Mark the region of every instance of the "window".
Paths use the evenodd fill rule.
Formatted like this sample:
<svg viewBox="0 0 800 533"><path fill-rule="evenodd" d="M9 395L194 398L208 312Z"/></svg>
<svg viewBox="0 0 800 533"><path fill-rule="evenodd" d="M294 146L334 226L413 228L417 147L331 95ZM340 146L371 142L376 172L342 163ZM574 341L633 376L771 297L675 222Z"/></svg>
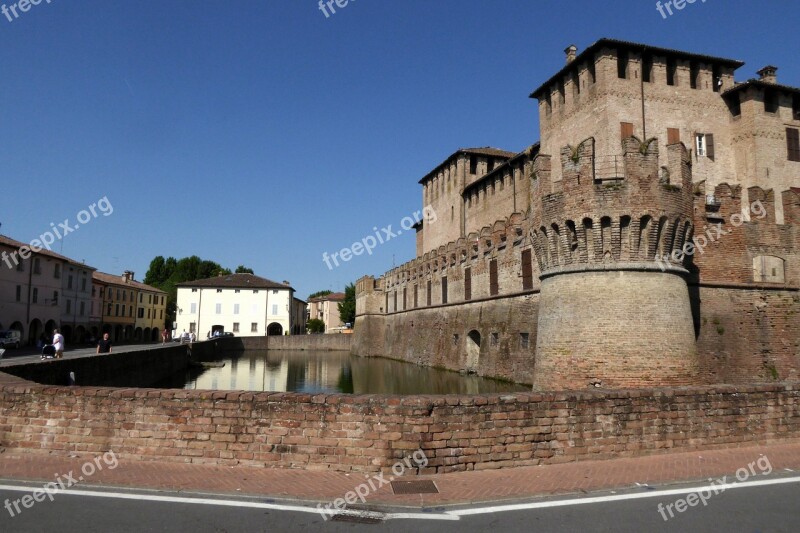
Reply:
<svg viewBox="0 0 800 533"><path fill-rule="evenodd" d="M447 278L446 276L441 278L442 303L442 304L446 304L448 301Z"/></svg>
<svg viewBox="0 0 800 533"><path fill-rule="evenodd" d="M493 159L489 158L487 160L487 173L488 173L492 172L494 168L495 162Z"/></svg>
<svg viewBox="0 0 800 533"><path fill-rule="evenodd" d="M272 292L272 294L276 295L278 294L278 290L275 290L275 288Z"/></svg>
<svg viewBox="0 0 800 533"><path fill-rule="evenodd" d="M222 293L223 292L222 289L216 289L217 294L218 293Z"/></svg>
<svg viewBox="0 0 800 533"><path fill-rule="evenodd" d="M191 322L189 327L190 333L195 333L196 331L196 324L195 322Z"/></svg>
<svg viewBox="0 0 800 533"><path fill-rule="evenodd" d="M117 300L124 299L121 296L120 291L118 288L116 291L116 298ZM124 293L121 295L124 296Z"/></svg>
<svg viewBox="0 0 800 533"><path fill-rule="evenodd" d="M666 73L667 81L667 85L673 86L677 85L677 63L675 59L667 59L667 69Z"/></svg>
<svg viewBox="0 0 800 533"><path fill-rule="evenodd" d="M110 302L107 307L107 311L106 316L111 316L112 314L112 305Z"/></svg>
<svg viewBox="0 0 800 533"><path fill-rule="evenodd" d="M667 135L668 139L667 144L669 145L676 144L680 142L680 130L677 128L667 128Z"/></svg>
<svg viewBox="0 0 800 533"><path fill-rule="evenodd" d="M496 332L492 332L490 335L490 346L497 346L499 343L499 334Z"/></svg>
<svg viewBox="0 0 800 533"><path fill-rule="evenodd" d="M624 140L634 135L634 127L632 123L625 122L621 122L621 139Z"/></svg>
<svg viewBox="0 0 800 533"><path fill-rule="evenodd" d="M196 288L192 288L191 291L192 292L194 293L198 291L197 290Z"/></svg>
<svg viewBox="0 0 800 533"><path fill-rule="evenodd" d="M786 128L787 150L787 156L789 161L800 162L800 131L796 128Z"/></svg>
<svg viewBox="0 0 800 533"><path fill-rule="evenodd" d="M139 299L139 303L142 303L143 301L143 293L140 293Z"/></svg>
<svg viewBox="0 0 800 533"><path fill-rule="evenodd" d="M149 308L147 311L147 319L150 319L151 317L151 311Z"/></svg>
<svg viewBox="0 0 800 533"><path fill-rule="evenodd" d="M151 306L153 302L153 296L154 295L150 294L148 296L148 302Z"/></svg>
<svg viewBox="0 0 800 533"><path fill-rule="evenodd" d="M129 317L133 317L134 315L134 309L132 305L130 306L129 307ZM124 305L123 307L123 312L124 310Z"/></svg>
<svg viewBox="0 0 800 533"><path fill-rule="evenodd" d="M642 78L643 82L651 82L652 80L653 59L649 54L645 54L642 58Z"/></svg>
<svg viewBox="0 0 800 533"><path fill-rule="evenodd" d="M73 287L73 277L70 273L70 275L68 275L68 282L67 287L68 289L72 289Z"/></svg>
<svg viewBox="0 0 800 533"><path fill-rule="evenodd" d="M628 75L629 53L625 50L619 50L617 58L617 70L618 78L623 79L627 79Z"/></svg>
<svg viewBox="0 0 800 533"><path fill-rule="evenodd" d="M234 314L237 315L240 313L240 304L234 304Z"/></svg>
<svg viewBox="0 0 800 533"><path fill-rule="evenodd" d="M66 313L69 314L71 313L71 300L67 299L66 302Z"/></svg>
<svg viewBox="0 0 800 533"><path fill-rule="evenodd" d="M251 332L253 333L257 333L258 331L258 324L254 322L252 323L251 324Z"/></svg>
<svg viewBox="0 0 800 533"><path fill-rule="evenodd" d="M215 313L219 315L222 311L222 304L220 303L216 303L215 306Z"/></svg>
<svg viewBox="0 0 800 533"><path fill-rule="evenodd" d="M466 268L464 271L464 300L471 300L471 268Z"/></svg>
<svg viewBox="0 0 800 533"><path fill-rule="evenodd" d="M520 348L527 349L529 346L529 333L520 333Z"/></svg>
<svg viewBox="0 0 800 533"><path fill-rule="evenodd" d="M766 89L764 95L764 104L765 112L770 113L777 113L779 105L778 93L771 89Z"/></svg>
<svg viewBox="0 0 800 533"><path fill-rule="evenodd" d="M498 281L498 275L497 260L491 260L489 264L490 284L490 295L494 296L498 294L499 290Z"/></svg>
<svg viewBox="0 0 800 533"><path fill-rule="evenodd" d="M192 314L196 313L197 308L197 304L195 303L191 303L190 306L190 313Z"/></svg>
<svg viewBox="0 0 800 533"><path fill-rule="evenodd" d="M471 154L469 163L470 167L470 174L477 174L477 157Z"/></svg>
<svg viewBox="0 0 800 533"><path fill-rule="evenodd" d="M55 264L54 267L54 278L60 278L61 272L61 265L59 264Z"/></svg>
<svg viewBox="0 0 800 533"><path fill-rule="evenodd" d="M81 291L85 292L87 290L86 285L87 285L87 281L86 278L82 278L81 287Z"/></svg>
<svg viewBox="0 0 800 533"><path fill-rule="evenodd" d="M80 316L84 316L85 314L85 302L81 301L80 304L80 310L79 312Z"/></svg>
<svg viewBox="0 0 800 533"><path fill-rule="evenodd" d="M278 306L277 304L273 304L272 307L272 315L278 315Z"/></svg>
<svg viewBox="0 0 800 533"><path fill-rule="evenodd" d="M239 324L238 322L234 322L233 325L233 331L234 333L238 333L239 331Z"/></svg>
<svg viewBox="0 0 800 533"><path fill-rule="evenodd" d="M253 290L253 294L258 294L259 292L259 290Z"/></svg>
<svg viewBox="0 0 800 533"><path fill-rule="evenodd" d="M706 157L712 160L714 160L715 155L714 140L713 134L706 134L698 133L696 136L696 149L697 157Z"/></svg>
<svg viewBox="0 0 800 533"><path fill-rule="evenodd" d="M144 310L143 308L139 308L138 311L138 317L136 318L144 318Z"/></svg>
<svg viewBox="0 0 800 533"><path fill-rule="evenodd" d="M413 301L414 308L417 308L418 306L418 285L415 284L414 286Z"/></svg>
<svg viewBox="0 0 800 533"><path fill-rule="evenodd" d="M33 288L32 297L32 303L36 304L37 302L38 304L38 288Z"/></svg>
<svg viewBox="0 0 800 533"><path fill-rule="evenodd" d="M397 291L394 291L393 294L393 311L395 311L395 313L398 309L397 304Z"/></svg>
<svg viewBox="0 0 800 533"><path fill-rule="evenodd" d="M241 292L240 289L236 289L234 292L236 293L234 294L239 294Z"/></svg>
<svg viewBox="0 0 800 533"><path fill-rule="evenodd" d="M693 90L698 88L698 81L700 69L698 64L691 62L690 65L690 86Z"/></svg>
<svg viewBox="0 0 800 533"><path fill-rule="evenodd" d="M429 281L427 281L427 296L426 298L427 306L431 306L432 302L432 283L429 279ZM387 303L387 308L388 306L388 301Z"/></svg>
<svg viewBox="0 0 800 533"><path fill-rule="evenodd" d="M720 92L722 85L722 73L720 67L715 64L712 68L712 83L714 92Z"/></svg>
<svg viewBox="0 0 800 533"><path fill-rule="evenodd" d="M523 290L529 290L533 289L532 260L532 254L531 249L527 249L522 252L521 262L522 272L522 280Z"/></svg>
<svg viewBox="0 0 800 533"><path fill-rule="evenodd" d="M41 274L41 269L40 258L36 257L33 261L33 270L34 274Z"/></svg>
<svg viewBox="0 0 800 533"><path fill-rule="evenodd" d="M24 270L24 266L23 261L20 260L17 264L17 271L22 271ZM14 256L16 262L16 256Z"/></svg>
<svg viewBox="0 0 800 533"><path fill-rule="evenodd" d="M119 308L120 304L115 304L115 311L114 316L119 316Z"/></svg>
<svg viewBox="0 0 800 533"><path fill-rule="evenodd" d="M54 291L53 294L53 303L55 306L58 302L58 291Z"/></svg>
<svg viewBox="0 0 800 533"><path fill-rule="evenodd" d="M22 289L21 285L17 285L16 288L16 302L21 302L21 289Z"/></svg>

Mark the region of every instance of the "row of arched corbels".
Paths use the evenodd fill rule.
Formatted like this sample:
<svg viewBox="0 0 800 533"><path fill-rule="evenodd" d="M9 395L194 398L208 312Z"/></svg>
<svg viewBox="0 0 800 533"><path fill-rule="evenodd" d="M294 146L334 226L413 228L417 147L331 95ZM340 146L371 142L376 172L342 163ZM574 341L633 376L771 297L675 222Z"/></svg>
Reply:
<svg viewBox="0 0 800 533"><path fill-rule="evenodd" d="M422 278L458 265L463 262L492 255L525 240L529 227L527 220L522 213L515 213L506 219L497 221L491 226L485 226L478 232L474 232L424 254L420 257L397 267L387 272L384 277L384 288L390 288L410 280Z"/></svg>
<svg viewBox="0 0 800 533"><path fill-rule="evenodd" d="M570 265L657 261L678 264L678 255L672 253L683 249L685 243L690 241L694 225L688 217L678 216L657 215L646 212L635 216L628 214L617 216L586 215L576 220L569 220L531 229L531 242L541 272Z"/></svg>

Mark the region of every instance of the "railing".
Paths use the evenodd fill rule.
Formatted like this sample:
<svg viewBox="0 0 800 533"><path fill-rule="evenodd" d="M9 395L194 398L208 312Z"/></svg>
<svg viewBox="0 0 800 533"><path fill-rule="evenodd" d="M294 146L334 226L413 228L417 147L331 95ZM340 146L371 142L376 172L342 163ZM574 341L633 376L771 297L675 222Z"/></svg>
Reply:
<svg viewBox="0 0 800 533"><path fill-rule="evenodd" d="M607 156L596 156L594 159L594 179L597 180L623 179L625 175L625 166L624 157L621 155L611 155Z"/></svg>

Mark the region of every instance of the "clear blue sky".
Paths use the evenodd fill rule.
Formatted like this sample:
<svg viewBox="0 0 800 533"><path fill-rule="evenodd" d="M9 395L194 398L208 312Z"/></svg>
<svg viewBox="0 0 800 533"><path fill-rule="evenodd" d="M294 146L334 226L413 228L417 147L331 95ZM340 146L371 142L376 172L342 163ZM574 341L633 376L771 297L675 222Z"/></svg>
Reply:
<svg viewBox="0 0 800 533"><path fill-rule="evenodd" d="M112 216L97 218L56 244L54 249L112 274L131 269L141 281L153 256L201 256L233 269L240 263L273 280L290 280L301 298L318 289L339 290L365 273L377 275L414 257L414 237L410 232L331 271L322 262L322 253L336 251L388 224L393 225L422 206L418 180L458 147L489 145L517 151L538 140L536 104L526 96L564 64L563 49L572 42L581 49L603 36L746 60L736 79L745 80L767 63L779 66L779 82L799 87L800 4L786 1L698 0L664 20L653 1L449 0L355 0L327 19L314 0L136 0L45 0L11 22L0 14L0 132L1 233L27 242L105 196L114 208Z"/></svg>

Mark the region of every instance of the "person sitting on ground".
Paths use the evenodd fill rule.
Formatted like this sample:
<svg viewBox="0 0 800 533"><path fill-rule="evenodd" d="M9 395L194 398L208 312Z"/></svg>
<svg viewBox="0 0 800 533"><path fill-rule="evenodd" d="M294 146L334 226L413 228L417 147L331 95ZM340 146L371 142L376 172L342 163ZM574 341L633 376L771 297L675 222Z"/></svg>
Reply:
<svg viewBox="0 0 800 533"><path fill-rule="evenodd" d="M109 334L105 333L100 341L98 341L96 354L106 353L112 353L112 343L109 338Z"/></svg>

